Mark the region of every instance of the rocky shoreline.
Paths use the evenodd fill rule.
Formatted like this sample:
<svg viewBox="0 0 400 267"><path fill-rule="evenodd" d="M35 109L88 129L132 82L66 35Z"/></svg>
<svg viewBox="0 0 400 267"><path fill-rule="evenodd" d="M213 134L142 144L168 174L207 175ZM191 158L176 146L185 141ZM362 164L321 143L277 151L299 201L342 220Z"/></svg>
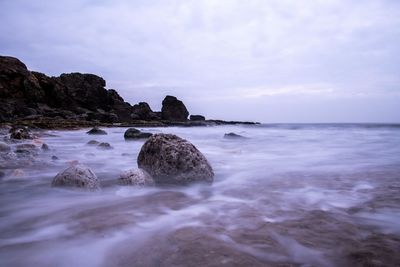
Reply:
<svg viewBox="0 0 400 267"><path fill-rule="evenodd" d="M132 106L121 97L115 89L106 89L106 81L102 78L93 74L72 73L62 74L58 77L50 77L42 73L28 70L25 64L15 57L0 56L0 126L17 125L36 127L43 129L73 129L96 126L109 127L133 127L204 126L246 124L258 124L254 122L228 121L207 119L201 115L190 114L183 102L173 96L166 96L163 101L161 111L153 111L146 102L140 102Z"/></svg>

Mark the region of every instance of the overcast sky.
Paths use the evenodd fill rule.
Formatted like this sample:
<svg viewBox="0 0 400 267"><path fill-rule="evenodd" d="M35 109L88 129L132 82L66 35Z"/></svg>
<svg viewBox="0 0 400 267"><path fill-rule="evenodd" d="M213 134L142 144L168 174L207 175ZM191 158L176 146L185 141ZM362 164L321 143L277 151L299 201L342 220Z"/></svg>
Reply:
<svg viewBox="0 0 400 267"><path fill-rule="evenodd" d="M166 94L174 95L183 100L191 114L201 114L211 118L243 120L255 120L263 122L400 122L400 1L396 0L247 0L171 0L71 0L65 1L43 0L0 0L0 54L14 56L26 63L29 69L56 76L66 72L81 72L94 73L106 79L108 88L115 88L131 105L140 101L147 101L155 111L160 109L162 100Z"/></svg>

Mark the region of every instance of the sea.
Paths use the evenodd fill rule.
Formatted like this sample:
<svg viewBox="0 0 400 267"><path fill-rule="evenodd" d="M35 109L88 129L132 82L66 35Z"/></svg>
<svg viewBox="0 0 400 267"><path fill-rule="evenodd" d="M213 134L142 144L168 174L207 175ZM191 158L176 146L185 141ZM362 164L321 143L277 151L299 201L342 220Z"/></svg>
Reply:
<svg viewBox="0 0 400 267"><path fill-rule="evenodd" d="M107 135L86 135L89 129L71 130L52 130L32 142L38 146L45 142L50 150L40 152L22 165L2 165L3 176L0 180L0 266L61 266L269 266L400 266L400 124L261 124L247 125L194 127L138 128L146 132L175 134L194 144L207 158L215 173L213 185L199 184L181 187L139 187L118 185L117 179L123 171L137 168L137 156L145 140L124 141L125 128L105 128ZM52 180L59 172L78 162L91 168L101 181L102 189L96 192L51 187ZM114 149L104 150L86 144L91 140L109 143ZM233 132L245 138L225 138L224 134Z"/></svg>

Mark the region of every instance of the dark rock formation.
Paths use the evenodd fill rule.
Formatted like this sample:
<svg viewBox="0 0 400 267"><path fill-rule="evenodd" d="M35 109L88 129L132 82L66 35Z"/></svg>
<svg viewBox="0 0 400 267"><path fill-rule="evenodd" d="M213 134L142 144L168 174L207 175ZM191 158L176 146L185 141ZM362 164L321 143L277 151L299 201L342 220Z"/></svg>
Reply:
<svg viewBox="0 0 400 267"><path fill-rule="evenodd" d="M144 186L153 186L155 183L152 177L145 171L141 169L134 169L122 173L118 179L118 183L121 185L125 185Z"/></svg>
<svg viewBox="0 0 400 267"><path fill-rule="evenodd" d="M189 114L189 113L186 108L182 101L178 100L176 97L172 96L166 96L163 101L162 104L162 109L161 113L162 117L163 120L178 121L186 121Z"/></svg>
<svg viewBox="0 0 400 267"><path fill-rule="evenodd" d="M147 102L140 102L139 103L134 105L132 108L131 118L135 120L160 120L161 118L160 114L156 113L158 112L153 112Z"/></svg>
<svg viewBox="0 0 400 267"><path fill-rule="evenodd" d="M214 174L212 169L206 158L204 156L193 144L175 135L169 134L155 134L147 140L142 147L137 160L139 168L141 168L148 172L155 181L156 184L166 184L185 185L194 182L201 182L212 183Z"/></svg>
<svg viewBox="0 0 400 267"><path fill-rule="evenodd" d="M86 166L79 164L68 168L56 175L52 182L52 186L57 187L74 187L83 188L92 191L100 189L100 184L98 178L92 170Z"/></svg>
<svg viewBox="0 0 400 267"><path fill-rule="evenodd" d="M93 127L92 129L87 132L87 134L92 135L107 135L107 132L97 127Z"/></svg>
<svg viewBox="0 0 400 267"><path fill-rule="evenodd" d="M77 73L63 74L58 77L49 77L42 73L29 71L25 65L16 58L0 56L0 121L11 121L16 118L23 118L32 116L60 117L66 119L79 119L96 120L103 122L130 121L130 116L132 109L131 105L123 100L114 89L109 90L105 89L106 82L102 78L92 74L85 74Z"/></svg>
<svg viewBox="0 0 400 267"><path fill-rule="evenodd" d="M201 115L190 115L190 120L193 121L204 121L205 119L205 117Z"/></svg>
<svg viewBox="0 0 400 267"><path fill-rule="evenodd" d="M228 133L224 135L224 138L231 139L245 139L247 138L241 135L239 135L235 133L231 132L232 133Z"/></svg>
<svg viewBox="0 0 400 267"><path fill-rule="evenodd" d="M153 135L151 134L153 133L142 132L139 130L135 128L130 128L126 130L124 134L124 138L127 140L132 139L141 139L148 138Z"/></svg>

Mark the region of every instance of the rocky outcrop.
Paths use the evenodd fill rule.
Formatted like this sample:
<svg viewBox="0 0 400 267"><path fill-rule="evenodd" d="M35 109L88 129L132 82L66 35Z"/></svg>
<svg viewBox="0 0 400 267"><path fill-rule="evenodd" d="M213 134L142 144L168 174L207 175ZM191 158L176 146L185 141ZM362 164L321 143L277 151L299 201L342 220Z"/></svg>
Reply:
<svg viewBox="0 0 400 267"><path fill-rule="evenodd" d="M162 118L163 120L176 121L186 121L189 114L189 113L182 101L178 100L176 97L172 96L166 96L162 102L162 108L161 112Z"/></svg>
<svg viewBox="0 0 400 267"><path fill-rule="evenodd" d="M118 179L118 183L121 185L125 185L144 186L152 186L155 184L153 178L145 171L141 169L134 169L132 170L126 171L122 173Z"/></svg>
<svg viewBox="0 0 400 267"><path fill-rule="evenodd" d="M0 56L0 121L11 121L16 118L40 116L55 117L70 119L97 120L103 122L131 121L130 116L132 109L131 105L123 100L115 90L105 88L106 84L105 80L98 76L91 74L73 73L67 74L63 74L58 77L49 77L42 73L29 71L23 62L15 58L11 57Z"/></svg>
<svg viewBox="0 0 400 267"><path fill-rule="evenodd" d="M124 136L125 140L143 139L148 138L153 135L151 134L153 133L142 132L139 130L135 128L130 128L125 131Z"/></svg>
<svg viewBox="0 0 400 267"><path fill-rule="evenodd" d="M201 115L190 115L190 120L193 121L204 121L205 119L205 117Z"/></svg>
<svg viewBox="0 0 400 267"><path fill-rule="evenodd" d="M52 182L52 186L57 187L74 187L81 188L92 191L99 190L100 188L100 184L98 179L94 172L91 169L84 165L79 164L70 167L61 172L55 176Z"/></svg>
<svg viewBox="0 0 400 267"><path fill-rule="evenodd" d="M156 112L153 112L148 103L144 102L140 102L137 104L135 104L132 108L131 118L135 120L160 120L161 118L160 114Z"/></svg>
<svg viewBox="0 0 400 267"><path fill-rule="evenodd" d="M163 184L182 185L186 185L195 182L205 182L211 184L213 181L214 174L212 168L202 153L191 143L175 135L169 134L155 134L147 140L141 149L137 161L139 167L149 173L154 180L156 184L165 185Z"/></svg>

